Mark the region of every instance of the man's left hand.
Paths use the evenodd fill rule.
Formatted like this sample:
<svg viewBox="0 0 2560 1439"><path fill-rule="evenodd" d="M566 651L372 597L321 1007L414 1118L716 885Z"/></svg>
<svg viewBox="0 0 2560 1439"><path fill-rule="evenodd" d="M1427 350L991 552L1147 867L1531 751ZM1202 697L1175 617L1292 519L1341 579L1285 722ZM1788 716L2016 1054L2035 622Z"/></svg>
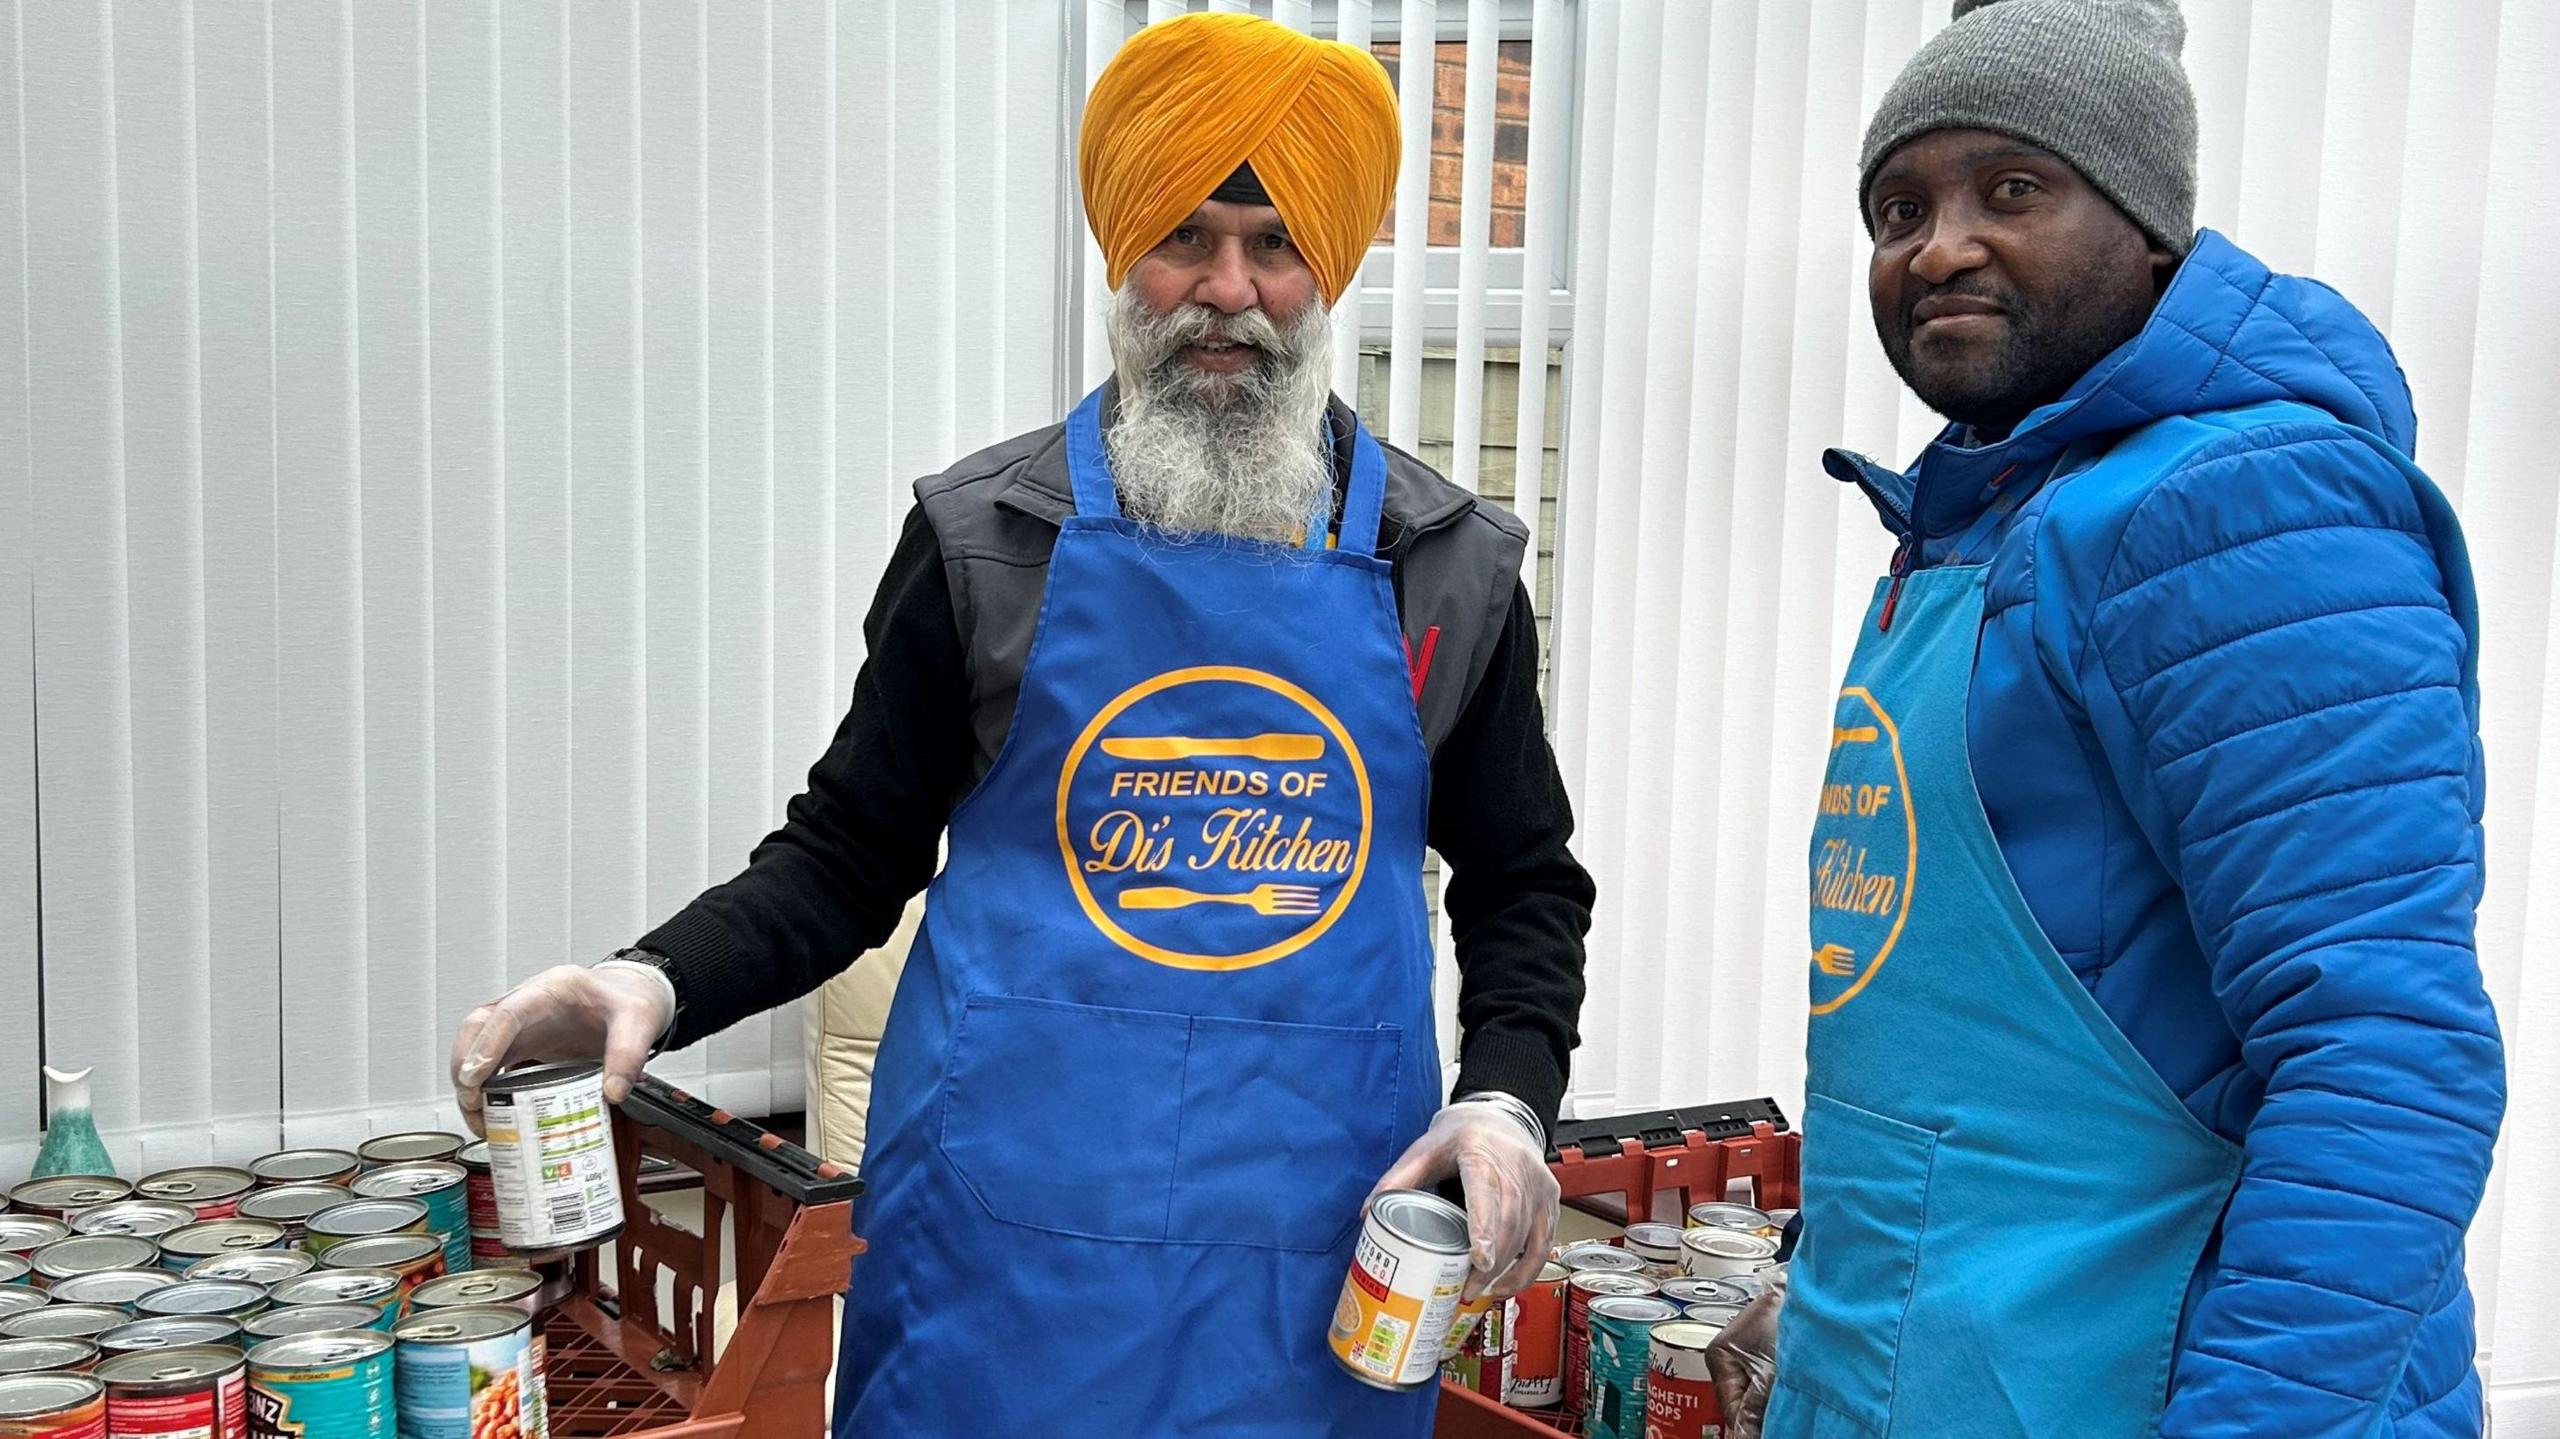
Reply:
<svg viewBox="0 0 2560 1439"><path fill-rule="evenodd" d="M1470 1230L1471 1269L1463 1298L1507 1298L1525 1288L1543 1268L1554 1227L1560 1189L1529 1126L1502 1105L1461 1101L1440 1109L1425 1132L1381 1178L1373 1193L1397 1189L1427 1189L1454 1174L1461 1180Z"/></svg>

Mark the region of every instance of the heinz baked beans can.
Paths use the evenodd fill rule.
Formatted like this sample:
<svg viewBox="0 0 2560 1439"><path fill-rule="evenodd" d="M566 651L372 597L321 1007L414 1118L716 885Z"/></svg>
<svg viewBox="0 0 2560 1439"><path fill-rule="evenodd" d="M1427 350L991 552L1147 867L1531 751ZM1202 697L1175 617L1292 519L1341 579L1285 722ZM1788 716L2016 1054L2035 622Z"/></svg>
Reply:
<svg viewBox="0 0 2560 1439"><path fill-rule="evenodd" d="M354 1201L356 1197L350 1189L340 1185L315 1183L283 1185L258 1191L243 1199L239 1207L239 1217L276 1224L284 1233L287 1242L298 1245L304 1240L308 1221L313 1215Z"/></svg>
<svg viewBox="0 0 2560 1439"><path fill-rule="evenodd" d="M1595 1300L1617 1297L1651 1297L1659 1288L1652 1278L1638 1273L1586 1270L1572 1275L1567 1284L1563 1362L1563 1404L1569 1414L1582 1414L1590 1380L1589 1307Z"/></svg>
<svg viewBox="0 0 2560 1439"><path fill-rule="evenodd" d="M263 1439L393 1439L395 1428L393 1340L389 1334L370 1330L338 1330L263 1341L248 1351L250 1435Z"/></svg>
<svg viewBox="0 0 2560 1439"><path fill-rule="evenodd" d="M466 1306L415 1313L393 1330L398 1347L397 1390L401 1430L406 1439L548 1439L545 1380L541 1353L528 1315L514 1307Z"/></svg>
<svg viewBox="0 0 2560 1439"><path fill-rule="evenodd" d="M92 1376L71 1374L41 1373L0 1378L0 1439L104 1439L106 1432L106 1390Z"/></svg>
<svg viewBox="0 0 2560 1439"><path fill-rule="evenodd" d="M45 1216L30 1214L0 1214L0 1254L13 1254L24 1258L36 1250L73 1236L68 1223Z"/></svg>
<svg viewBox="0 0 2560 1439"><path fill-rule="evenodd" d="M1470 1268L1467 1218L1459 1207L1419 1190L1394 1190L1376 1195L1370 1204L1329 1332L1329 1347L1339 1363L1358 1380L1382 1389L1401 1390L1432 1383L1438 1375L1444 1343L1456 1319L1460 1297Z"/></svg>
<svg viewBox="0 0 2560 1439"><path fill-rule="evenodd" d="M96 1342L101 1351L109 1356L155 1350L215 1345L241 1350L243 1326L234 1320L212 1315L184 1315L142 1320L100 1334Z"/></svg>
<svg viewBox="0 0 2560 1439"><path fill-rule="evenodd" d="M252 1343L275 1339L335 1330L370 1329L389 1330L384 1314L376 1305L351 1303L347 1304L319 1304L272 1309L253 1318L241 1327L243 1335Z"/></svg>
<svg viewBox="0 0 2560 1439"><path fill-rule="evenodd" d="M374 1322L365 1326L387 1332L402 1312L402 1301L406 1293L399 1275L386 1270L326 1269L275 1285L269 1293L277 1308L362 1303L376 1315Z"/></svg>
<svg viewBox="0 0 2560 1439"><path fill-rule="evenodd" d="M85 1373L93 1368L102 1355L102 1346L90 1340L73 1339L24 1339L0 1340L0 1377L29 1373L52 1372Z"/></svg>
<svg viewBox="0 0 2560 1439"><path fill-rule="evenodd" d="M106 1332L131 1321L133 1315L122 1306L89 1304L49 1304L41 1308L27 1310L0 1321L0 1338L76 1338L93 1340Z"/></svg>
<svg viewBox="0 0 2560 1439"><path fill-rule="evenodd" d="M1650 1334L1650 1365L1645 1402L1645 1439L1721 1439L1724 1427L1720 1403L1706 1360L1706 1351L1718 1331L1706 1324L1684 1321L1656 1323Z"/></svg>
<svg viewBox="0 0 2560 1439"><path fill-rule="evenodd" d="M1652 1296L1614 1296L1597 1299L1590 1306L1590 1367L1582 1414L1586 1439L1642 1439L1646 1422L1645 1393L1649 1381L1650 1333L1654 1325L1679 1318L1677 1307Z"/></svg>
<svg viewBox="0 0 2560 1439"><path fill-rule="evenodd" d="M282 1249L288 1239L282 1225L256 1219L235 1217L196 1223L165 1236L159 1241L162 1266L182 1273L208 1258Z"/></svg>
<svg viewBox="0 0 2560 1439"><path fill-rule="evenodd" d="M361 1143L356 1152L362 1168L369 1171L406 1163L451 1161L469 1141L466 1136L441 1131L397 1133L373 1138Z"/></svg>
<svg viewBox="0 0 2560 1439"><path fill-rule="evenodd" d="M500 1236L510 1249L533 1253L591 1247L617 1236L623 1224L622 1201L600 1065L587 1062L541 1064L515 1069L491 1079L483 1086L483 1109Z"/></svg>
<svg viewBox="0 0 2560 1439"><path fill-rule="evenodd" d="M160 1249L150 1240L125 1235L72 1236L49 1245L28 1257L34 1279L48 1288L79 1275L111 1270L156 1267L160 1260Z"/></svg>
<svg viewBox="0 0 2560 1439"><path fill-rule="evenodd" d="M199 1222L195 1210L183 1204L149 1199L130 1199L82 1211L69 1222L74 1235L119 1235L156 1241L173 1232Z"/></svg>
<svg viewBox="0 0 2560 1439"><path fill-rule="evenodd" d="M131 1183L113 1176L67 1175L25 1181L8 1192L14 1210L63 1221L82 1211L133 1197Z"/></svg>
<svg viewBox="0 0 2560 1439"><path fill-rule="evenodd" d="M131 1309L143 1296L182 1282L182 1277L157 1267L100 1270L65 1278L55 1283L50 1291L51 1301L58 1304L107 1304Z"/></svg>
<svg viewBox="0 0 2560 1439"><path fill-rule="evenodd" d="M1714 1227L1688 1229L1683 1236L1683 1266L1690 1277L1721 1278L1760 1271L1776 1263L1778 1241L1760 1235Z"/></svg>
<svg viewBox="0 0 2560 1439"><path fill-rule="evenodd" d="M0 1286L0 1321L27 1311L47 1307L49 1300L45 1292L26 1285Z"/></svg>
<svg viewBox="0 0 2560 1439"><path fill-rule="evenodd" d="M217 1255L193 1262L183 1272L188 1279L223 1279L242 1280L268 1287L310 1272L318 1265L315 1257L300 1249L267 1249Z"/></svg>
<svg viewBox="0 0 2560 1439"><path fill-rule="evenodd" d="M263 1286L245 1281L211 1279L186 1281L142 1296L134 1307L142 1317L161 1317L211 1315L242 1322L271 1307L269 1291Z"/></svg>
<svg viewBox="0 0 2560 1439"><path fill-rule="evenodd" d="M353 1152L324 1148L308 1148L281 1151L260 1157L247 1167L260 1189L301 1184L346 1185L360 1172L360 1162Z"/></svg>
<svg viewBox="0 0 2560 1439"><path fill-rule="evenodd" d="M106 1388L109 1439L246 1439L246 1364L241 1350L206 1346L133 1353L102 1361L93 1375Z"/></svg>
<svg viewBox="0 0 2560 1439"><path fill-rule="evenodd" d="M1536 1278L1514 1301L1513 1356L1501 1401L1522 1410L1554 1408L1561 1402L1565 1291L1570 1272L1559 1262L1549 1261Z"/></svg>
<svg viewBox="0 0 2560 1439"><path fill-rule="evenodd" d="M459 1274L473 1267L467 1200L466 1171L459 1165L442 1161L427 1160L388 1164L360 1176L352 1187L360 1198L411 1198L427 1206L427 1231L443 1242L445 1272Z"/></svg>
<svg viewBox="0 0 2560 1439"><path fill-rule="evenodd" d="M218 1166L195 1166L166 1170L147 1176L134 1185L137 1198L188 1205L199 1220L212 1220L230 1217L237 1210L238 1202L255 1188L255 1180L247 1170Z"/></svg>
<svg viewBox="0 0 2560 1439"><path fill-rule="evenodd" d="M497 1305L515 1308L530 1316L538 1315L542 1278L530 1269L503 1268L454 1274L423 1283L408 1296L412 1311L460 1307Z"/></svg>

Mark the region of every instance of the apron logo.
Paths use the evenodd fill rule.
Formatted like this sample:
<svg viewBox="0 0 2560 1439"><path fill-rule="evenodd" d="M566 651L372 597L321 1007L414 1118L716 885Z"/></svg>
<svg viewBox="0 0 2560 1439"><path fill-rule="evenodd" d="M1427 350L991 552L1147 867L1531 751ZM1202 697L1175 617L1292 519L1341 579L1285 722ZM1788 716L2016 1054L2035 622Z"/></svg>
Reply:
<svg viewBox="0 0 2560 1439"><path fill-rule="evenodd" d="M1357 746L1334 714L1305 689L1260 670L1204 665L1162 674L1130 688L1105 705L1075 740L1062 768L1055 812L1061 856L1080 907L1099 931L1122 948L1154 963L1195 970L1242 970L1285 958L1321 938L1347 909L1365 872L1373 816L1370 782Z"/></svg>
<svg viewBox="0 0 2560 1439"><path fill-rule="evenodd" d="M1895 721L1864 687L1842 689L1832 724L1830 763L1821 799L1811 854L1812 1015L1834 1013L1866 988L1898 942L1909 914L1919 837Z"/></svg>

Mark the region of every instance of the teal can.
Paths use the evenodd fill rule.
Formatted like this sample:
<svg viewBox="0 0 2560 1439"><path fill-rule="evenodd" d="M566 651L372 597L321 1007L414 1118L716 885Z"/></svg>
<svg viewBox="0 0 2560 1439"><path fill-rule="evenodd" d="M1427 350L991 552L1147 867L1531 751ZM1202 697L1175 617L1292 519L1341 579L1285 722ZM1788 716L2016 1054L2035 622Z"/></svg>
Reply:
<svg viewBox="0 0 2560 1439"><path fill-rule="evenodd" d="M1653 1325L1680 1318L1679 1306L1653 1296L1621 1296L1593 1300L1589 1307L1590 1355L1589 1381L1584 1396L1583 1418L1585 1439L1643 1439Z"/></svg>
<svg viewBox="0 0 2560 1439"><path fill-rule="evenodd" d="M444 1272L449 1275L468 1271L472 1265L466 1170L458 1164L444 1161L420 1161L386 1165L360 1176L351 1187L359 1198L415 1199L428 1207L427 1230L441 1241L445 1253Z"/></svg>
<svg viewBox="0 0 2560 1439"><path fill-rule="evenodd" d="M266 1340L248 1351L250 1433L258 1439L286 1439L291 1436L325 1436L329 1439L395 1439L396 1419L394 1340L389 1334L371 1330L337 1330Z"/></svg>

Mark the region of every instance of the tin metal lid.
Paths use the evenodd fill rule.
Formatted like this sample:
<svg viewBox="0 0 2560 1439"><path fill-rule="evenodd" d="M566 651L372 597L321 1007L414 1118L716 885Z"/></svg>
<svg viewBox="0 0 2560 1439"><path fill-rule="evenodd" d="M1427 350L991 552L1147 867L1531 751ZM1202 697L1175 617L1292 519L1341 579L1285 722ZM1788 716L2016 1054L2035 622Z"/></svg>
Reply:
<svg viewBox="0 0 2560 1439"><path fill-rule="evenodd" d="M483 1094L509 1094L526 1089L541 1088L598 1076L602 1072L600 1063L592 1061L561 1061L535 1064L514 1068L484 1082Z"/></svg>
<svg viewBox="0 0 2560 1439"><path fill-rule="evenodd" d="M13 1284L27 1276L31 1267L26 1257L13 1251L0 1251L0 1286Z"/></svg>
<svg viewBox="0 0 2560 1439"><path fill-rule="evenodd" d="M74 1211L132 1197L132 1184L114 1176L82 1175L64 1175L26 1181L11 1189L8 1197L19 1208L58 1212Z"/></svg>
<svg viewBox="0 0 2560 1439"><path fill-rule="evenodd" d="M217 1255L191 1263L183 1273L190 1279L231 1279L271 1285L309 1273L317 1267L317 1257L300 1250L269 1249Z"/></svg>
<svg viewBox="0 0 2560 1439"><path fill-rule="evenodd" d="M69 1222L73 1233L83 1235L109 1234L156 1238L199 1221L195 1210L186 1204L146 1198L120 1201L81 1211Z"/></svg>
<svg viewBox="0 0 2560 1439"><path fill-rule="evenodd" d="M486 1140L477 1140L464 1146L454 1157L454 1161L473 1171L487 1171L491 1169L490 1146Z"/></svg>
<svg viewBox="0 0 2560 1439"><path fill-rule="evenodd" d="M1752 1205L1728 1201L1712 1201L1695 1204L1686 1212L1691 1225L1755 1230L1770 1224L1770 1214Z"/></svg>
<svg viewBox="0 0 2560 1439"><path fill-rule="evenodd" d="M1626 1226L1624 1233L1630 1245L1641 1245L1664 1249L1677 1249L1682 1231L1680 1227L1665 1223L1645 1222Z"/></svg>
<svg viewBox="0 0 2560 1439"><path fill-rule="evenodd" d="M0 1319L29 1310L45 1307L50 1301L46 1292L27 1285L12 1284L0 1287Z"/></svg>
<svg viewBox="0 0 2560 1439"><path fill-rule="evenodd" d="M357 1199L311 1215L306 1224L310 1233L327 1236L359 1237L400 1233L422 1225L428 1217L428 1208L423 1202L405 1198Z"/></svg>
<svg viewBox="0 0 2560 1439"><path fill-rule="evenodd" d="M12 1338L93 1337L130 1321L132 1316L119 1306L93 1304L49 1304L42 1308L32 1309L0 1321L0 1334Z"/></svg>
<svg viewBox="0 0 2560 1439"><path fill-rule="evenodd" d="M242 1326L229 1317L216 1315L180 1315L141 1320L106 1332L97 1338L98 1347L113 1354L216 1344L229 1345L237 1354Z"/></svg>
<svg viewBox="0 0 2560 1439"><path fill-rule="evenodd" d="M1559 1261L1549 1260L1541 1268L1535 1282L1542 1285L1561 1283L1567 1280L1572 1272Z"/></svg>
<svg viewBox="0 0 2560 1439"><path fill-rule="evenodd" d="M44 1247L29 1257L33 1272L51 1281L100 1270L146 1268L157 1264L161 1248L149 1239L124 1235L89 1235L66 1238Z"/></svg>
<svg viewBox="0 0 2560 1439"><path fill-rule="evenodd" d="M1592 1318L1634 1322L1655 1323L1679 1319L1680 1307L1652 1296L1611 1296L1594 1299L1588 1308Z"/></svg>
<svg viewBox="0 0 2560 1439"><path fill-rule="evenodd" d="M330 1303L296 1306L274 1309L254 1317L241 1325L242 1332L254 1341L327 1331L370 1328L382 1318L381 1309L371 1304Z"/></svg>
<svg viewBox="0 0 2560 1439"><path fill-rule="evenodd" d="M1681 1239L1684 1248L1722 1259L1749 1260L1773 1258L1778 1250L1778 1241L1757 1234L1709 1227L1687 1230Z"/></svg>
<svg viewBox="0 0 2560 1439"><path fill-rule="evenodd" d="M375 1137L359 1145L357 1153L362 1162L384 1166L413 1161L448 1159L466 1145L469 1137L445 1132L409 1132Z"/></svg>
<svg viewBox="0 0 2560 1439"><path fill-rule="evenodd" d="M239 1216L282 1223L300 1224L314 1214L349 1203L356 1197L351 1189L335 1184L294 1183L259 1191L243 1198L239 1206Z"/></svg>
<svg viewBox="0 0 2560 1439"><path fill-rule="evenodd" d="M268 1291L258 1284L235 1280L191 1280L145 1295L136 1303L137 1311L145 1315L233 1314L262 1307L268 1302Z"/></svg>
<svg viewBox="0 0 2560 1439"><path fill-rule="evenodd" d="M396 1270L442 1252L444 1243L435 1235L404 1233L342 1241L320 1256L320 1265L323 1270L380 1268Z"/></svg>
<svg viewBox="0 0 2560 1439"><path fill-rule="evenodd" d="M326 1269L277 1283L269 1291L272 1301L279 1307L378 1300L397 1291L402 1277L388 1270L372 1269Z"/></svg>
<svg viewBox="0 0 2560 1439"><path fill-rule="evenodd" d="M317 1148L282 1151L264 1156L252 1162L248 1168L257 1182L268 1185L278 1185L332 1179L358 1169L360 1162L354 1152Z"/></svg>
<svg viewBox="0 0 2560 1439"><path fill-rule="evenodd" d="M1571 1287L1593 1296L1651 1296L1659 1292L1655 1280L1643 1275L1602 1271L1585 1271L1575 1274L1569 1282Z"/></svg>
<svg viewBox="0 0 2560 1439"><path fill-rule="evenodd" d="M543 1279L529 1269L474 1270L434 1279L418 1286L408 1298L413 1310L514 1303L540 1291Z"/></svg>
<svg viewBox="0 0 2560 1439"><path fill-rule="evenodd" d="M1661 1297L1682 1304L1704 1304L1739 1305L1747 1302L1751 1296L1742 1286L1722 1278L1683 1277L1664 1281L1660 1287Z"/></svg>
<svg viewBox="0 0 2560 1439"><path fill-rule="evenodd" d="M1704 1352L1718 1334L1718 1326L1686 1319L1659 1322L1650 1330L1655 1347L1676 1351Z"/></svg>
<svg viewBox="0 0 2560 1439"><path fill-rule="evenodd" d="M101 1398L104 1391L99 1381L87 1376L55 1373L39 1373L0 1378L0 1419L42 1418L89 1404Z"/></svg>
<svg viewBox="0 0 2560 1439"><path fill-rule="evenodd" d="M159 1268L121 1268L80 1273L57 1281L52 1288L52 1302L102 1304L130 1306L143 1296L182 1282L180 1276Z"/></svg>
<svg viewBox="0 0 2560 1439"><path fill-rule="evenodd" d="M100 1363L92 1376L112 1389L146 1389L159 1385L180 1386L229 1374L242 1366L243 1356L239 1350L209 1346L198 1346L127 1354Z"/></svg>
<svg viewBox="0 0 2560 1439"><path fill-rule="evenodd" d="M0 1340L0 1376L58 1370L74 1370L95 1362L101 1352L98 1344L83 1338L33 1338L27 1339Z"/></svg>
<svg viewBox="0 0 2560 1439"><path fill-rule="evenodd" d="M1465 1211L1436 1196L1419 1190L1394 1190L1377 1195L1371 1203L1371 1217L1390 1233L1429 1252L1453 1254L1466 1252L1469 1238Z"/></svg>
<svg viewBox="0 0 2560 1439"><path fill-rule="evenodd" d="M460 1165L443 1161L415 1161L390 1164L359 1177L351 1187L356 1195L365 1198L406 1198L441 1192L465 1184L467 1174Z"/></svg>
<svg viewBox="0 0 2560 1439"><path fill-rule="evenodd" d="M49 1217L33 1214L0 1214L0 1251L24 1254L71 1236L72 1232L67 1224Z"/></svg>
<svg viewBox="0 0 2560 1439"><path fill-rule="evenodd" d="M391 1350L394 1342L391 1334L370 1330L337 1330L265 1340L247 1351L250 1367L268 1371L335 1368L377 1357Z"/></svg>
<svg viewBox="0 0 2560 1439"><path fill-rule="evenodd" d="M1601 1243L1576 1246L1565 1251L1558 1262L1574 1273L1601 1272L1628 1274L1644 1269L1646 1262L1644 1257L1632 1251Z"/></svg>
<svg viewBox="0 0 2560 1439"><path fill-rule="evenodd" d="M253 1188L255 1180L246 1170L224 1166L192 1166L161 1171L135 1182L135 1191L139 1197L193 1204L220 1202L245 1194Z"/></svg>
<svg viewBox="0 0 2560 1439"><path fill-rule="evenodd" d="M391 1333L402 1344L465 1344L525 1329L531 1321L522 1310L506 1306L481 1305L439 1309L413 1315L397 1324Z"/></svg>
<svg viewBox="0 0 2560 1439"><path fill-rule="evenodd" d="M162 1237L161 1247L167 1254L196 1257L276 1248L286 1241L287 1233L281 1225L261 1219L236 1217L201 1222Z"/></svg>
<svg viewBox="0 0 2560 1439"><path fill-rule="evenodd" d="M1721 1328L1739 1317L1743 1306L1717 1303L1698 1303L1683 1306L1682 1311L1684 1318Z"/></svg>

